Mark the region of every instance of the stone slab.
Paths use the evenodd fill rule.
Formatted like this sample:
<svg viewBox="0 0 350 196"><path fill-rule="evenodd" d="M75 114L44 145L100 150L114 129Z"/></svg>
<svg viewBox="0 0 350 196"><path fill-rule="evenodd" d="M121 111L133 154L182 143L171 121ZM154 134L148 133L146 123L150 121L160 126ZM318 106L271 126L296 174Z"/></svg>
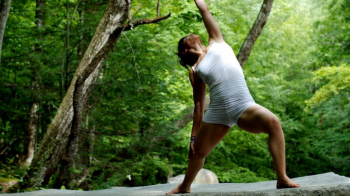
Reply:
<svg viewBox="0 0 350 196"><path fill-rule="evenodd" d="M300 183L301 188L287 189L281 189L277 190L275 187L277 181L268 181L252 183L231 183L209 184L192 184L192 194L181 194L179 195L194 196L236 196L240 195L245 196L285 196L289 195L316 196L326 196L330 195L335 196L350 196L350 178L338 175L331 172L329 173L296 178L292 179L297 183ZM32 192L23 193L1 194L5 196L147 196L162 195L174 188L174 184L160 184L158 185L140 187L133 187L129 188L125 187L117 187L105 190L89 191L59 190L50 189Z"/></svg>

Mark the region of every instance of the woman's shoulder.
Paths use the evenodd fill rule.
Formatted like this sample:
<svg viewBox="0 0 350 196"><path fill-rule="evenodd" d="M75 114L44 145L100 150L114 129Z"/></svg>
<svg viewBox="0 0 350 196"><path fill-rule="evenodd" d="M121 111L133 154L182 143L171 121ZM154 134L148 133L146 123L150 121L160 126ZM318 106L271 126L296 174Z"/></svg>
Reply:
<svg viewBox="0 0 350 196"><path fill-rule="evenodd" d="M209 38L209 44L213 43L211 44L217 43L222 44L226 43L225 40L221 39L219 39Z"/></svg>

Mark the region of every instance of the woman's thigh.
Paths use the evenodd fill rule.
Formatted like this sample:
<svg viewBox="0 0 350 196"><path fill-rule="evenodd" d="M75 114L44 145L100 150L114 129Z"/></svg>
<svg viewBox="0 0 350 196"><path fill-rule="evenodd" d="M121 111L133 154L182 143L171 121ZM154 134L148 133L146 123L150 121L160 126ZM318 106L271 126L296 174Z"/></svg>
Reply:
<svg viewBox="0 0 350 196"><path fill-rule="evenodd" d="M201 156L206 157L211 151L225 136L228 132L230 128L226 125L208 123L202 122L196 137L196 140L194 145L195 149L195 153L199 156Z"/></svg>
<svg viewBox="0 0 350 196"><path fill-rule="evenodd" d="M239 117L237 124L241 129L253 133L268 133L272 131L277 129L281 129L280 123L277 117L270 111L262 106L258 105L259 104L255 104L251 106Z"/></svg>

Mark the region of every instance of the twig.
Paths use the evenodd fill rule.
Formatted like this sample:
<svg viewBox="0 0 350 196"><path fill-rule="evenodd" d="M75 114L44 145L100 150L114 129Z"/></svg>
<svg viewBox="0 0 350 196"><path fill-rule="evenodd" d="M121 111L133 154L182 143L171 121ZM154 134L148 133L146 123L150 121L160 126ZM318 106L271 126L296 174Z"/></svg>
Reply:
<svg viewBox="0 0 350 196"><path fill-rule="evenodd" d="M157 17L161 16L160 15L160 0L158 0L157 9Z"/></svg>
<svg viewBox="0 0 350 196"><path fill-rule="evenodd" d="M134 65L136 71L139 81L139 82L141 86L141 82L138 69L137 70L136 59L135 53L129 39L128 38L125 34L121 34L124 35L128 42L130 46L133 53L134 61L135 64Z"/></svg>
<svg viewBox="0 0 350 196"><path fill-rule="evenodd" d="M77 3L73 13L72 16L71 20L75 19L74 18L74 16L77 10L78 6L80 3L81 2L83 1L81 0L79 0Z"/></svg>
<svg viewBox="0 0 350 196"><path fill-rule="evenodd" d="M0 153L0 157L3 153L4 154L5 151L11 146L13 142L17 140L17 138L14 139L9 143L7 147L3 148L5 149Z"/></svg>

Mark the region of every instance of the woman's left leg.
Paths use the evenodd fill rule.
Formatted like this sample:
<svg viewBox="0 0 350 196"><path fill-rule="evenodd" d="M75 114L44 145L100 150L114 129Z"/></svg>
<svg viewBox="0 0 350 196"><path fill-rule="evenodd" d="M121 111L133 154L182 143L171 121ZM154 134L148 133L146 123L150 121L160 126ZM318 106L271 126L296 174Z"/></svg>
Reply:
<svg viewBox="0 0 350 196"><path fill-rule="evenodd" d="M225 125L218 124L214 124L202 122L198 131L195 143L194 144L195 154L189 154L189 160L187 168L185 177L182 183L171 191L165 194L190 193L190 187L198 172L203 166L205 159L213 149L225 136L229 132L229 127Z"/></svg>
<svg viewBox="0 0 350 196"><path fill-rule="evenodd" d="M288 188L299 187L299 185L290 180L286 173L285 148L285 143L283 131L279 121L277 117L271 112L267 109L257 104L251 106L242 114L237 123L239 127L248 132L257 134L260 133L265 133L269 135L268 144L270 153L272 157L276 172L277 178L277 183L276 188Z"/></svg>

